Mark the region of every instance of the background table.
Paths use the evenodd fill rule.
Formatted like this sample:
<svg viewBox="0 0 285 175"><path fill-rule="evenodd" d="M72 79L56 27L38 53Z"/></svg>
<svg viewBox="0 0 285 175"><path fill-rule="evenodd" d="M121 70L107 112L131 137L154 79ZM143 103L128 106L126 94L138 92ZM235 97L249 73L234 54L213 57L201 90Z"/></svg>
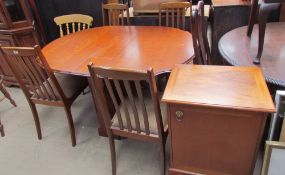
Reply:
<svg viewBox="0 0 285 175"><path fill-rule="evenodd" d="M262 69L266 79L270 83L280 86L285 87L285 71L284 67L285 63L285 23L268 23L267 26L265 38L264 49L263 54L261 58L261 64L257 65ZM226 61L232 65L237 66L257 66L253 64L253 58L257 55L258 41L258 27L259 26L255 25L251 38L247 37L246 33L247 29L247 26L241 27L233 30L224 35L219 42L219 50L221 54Z"/></svg>
<svg viewBox="0 0 285 175"><path fill-rule="evenodd" d="M194 53L192 38L192 35L188 32L172 28L154 26L144 27L127 26L123 27L118 26L116 27L99 27L71 34L56 40L44 47L42 51L47 60L48 63L53 70L58 72L89 77L89 74L87 64L92 61L95 65L117 68L123 68L141 70L145 70L152 66L156 75L172 69L175 64L188 62L192 60ZM97 109L100 126L99 131L99 135L106 135L106 133L101 113ZM94 89L92 85L90 89ZM93 97L96 94L92 93ZM95 101L95 107L97 102Z"/></svg>

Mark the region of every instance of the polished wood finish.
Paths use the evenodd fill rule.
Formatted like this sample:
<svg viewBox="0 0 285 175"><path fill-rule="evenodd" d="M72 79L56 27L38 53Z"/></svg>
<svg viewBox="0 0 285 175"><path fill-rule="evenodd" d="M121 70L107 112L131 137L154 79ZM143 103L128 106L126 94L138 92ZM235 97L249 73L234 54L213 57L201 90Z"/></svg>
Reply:
<svg viewBox="0 0 285 175"><path fill-rule="evenodd" d="M264 42L265 35L266 25L268 18L269 15L271 11L279 9L281 3L285 2L285 0L262 0L260 6L259 5L259 0L253 0L251 5L251 9L249 22L247 34L250 38L254 26L256 17L258 16L259 32L258 43L258 50L257 54L254 58L253 62L255 63L253 64L260 64L260 60L263 52Z"/></svg>
<svg viewBox="0 0 285 175"><path fill-rule="evenodd" d="M194 53L192 38L192 35L188 32L172 28L168 28L155 26L105 26L83 31L81 32L72 34L56 40L44 47L42 51L52 69L59 72L85 76L89 76L87 66L89 62L93 62L97 66L103 66L117 68L127 68L139 70L145 70L152 66L156 75L168 71L172 69L175 64L188 62L193 59Z"/></svg>
<svg viewBox="0 0 285 175"><path fill-rule="evenodd" d="M285 73L283 68L284 56L283 52L285 45L285 32L284 34L285 23L267 23L267 29L265 38L263 54L261 58L262 60L262 64L258 65L263 71L267 82L280 86L285 87ZM221 39L219 43L219 50L225 60L232 65L237 66L254 66L253 59L257 53L258 45L258 30L257 26L253 28L253 32L250 39L246 36L247 29L247 25L233 30L224 35Z"/></svg>
<svg viewBox="0 0 285 175"><path fill-rule="evenodd" d="M104 26L71 34L62 38L57 39L45 47L42 51L46 58L48 63L53 70L58 72L84 76L89 76L87 68L88 63L92 62L97 66L102 66L116 68L122 68L140 70L145 70L151 67L153 67L155 75L157 75L171 70L176 63L185 63L193 60L194 54L192 35L188 32L173 28L157 27L158 26L148 27L120 26ZM106 131L104 125L102 116L99 111L98 117L100 122L99 135L106 135Z"/></svg>
<svg viewBox="0 0 285 175"><path fill-rule="evenodd" d="M177 65L172 72L162 99L162 101L167 103L169 130L171 149L170 174L213 174L220 175L224 174L247 175L252 175L256 159L267 117L267 113L274 112L274 105L260 69L253 67L208 66L192 65Z"/></svg>
<svg viewBox="0 0 285 175"><path fill-rule="evenodd" d="M127 4L109 3L111 4L102 4L102 7L103 25L116 26L120 25L124 26L125 24L125 17L126 19L126 25L130 25L129 8ZM126 17L125 14L125 10L126 12Z"/></svg>
<svg viewBox="0 0 285 175"><path fill-rule="evenodd" d="M162 26L162 19L164 14L165 22L166 20L165 25L168 27L172 27L179 28L183 30L185 30L186 22L186 12L189 7L190 9L190 15L192 12L192 3L190 2L170 2L166 3L161 3L159 6L159 25Z"/></svg>
<svg viewBox="0 0 285 175"><path fill-rule="evenodd" d="M199 0L197 8L194 8L193 13L192 11L191 24L192 28L191 29L193 40L193 44L195 52L195 63L203 65L210 65L211 63L211 57L210 48L207 35L207 24L205 23L204 6L204 2Z"/></svg>
<svg viewBox="0 0 285 175"><path fill-rule="evenodd" d="M74 126L71 111L71 105L84 89L87 85L87 81L86 78L77 77L73 77L69 75L62 75L56 74L52 71L41 52L39 46L33 48L7 47L2 47L1 52L4 56L7 62L11 68L24 93L32 111L38 135L38 139L42 139L42 135L40 123L36 107L36 104L40 104L44 105L53 106L63 107L66 113L71 136L72 146L76 145L75 129Z"/></svg>
<svg viewBox="0 0 285 175"><path fill-rule="evenodd" d="M212 31L211 59L212 63L212 64L219 65L225 64L223 63L223 59L219 52L218 47L218 43L221 37L226 33L238 27L244 26L248 24L248 19L250 10L249 5L250 7L250 1L238 0L212 0L212 6L210 15L210 19Z"/></svg>
<svg viewBox="0 0 285 175"><path fill-rule="evenodd" d="M105 126L108 134L112 160L112 174L116 175L116 157L114 137L120 136L143 141L154 142L159 144L161 161L161 175L165 175L165 144L167 135L168 127L165 114L162 116L159 97L153 70L152 67L146 71L139 70L141 71L122 69L117 69L98 67L94 67L91 62L89 69L93 83L99 99L104 99L105 97L104 88L98 80L100 79L103 81L112 100L112 104L116 110L115 115L109 113L108 106L104 106L101 102L98 107L103 114ZM141 83L145 83L147 82L143 89ZM149 88L150 92L144 90ZM136 87L132 89L132 84Z"/></svg>
<svg viewBox="0 0 285 175"><path fill-rule="evenodd" d="M66 34L68 34L79 31L83 30L88 29L91 27L93 19L91 16L80 14L72 14L70 15L65 15L54 18L54 22L59 26L60 32L60 37L62 37ZM64 27L65 29L66 32L64 32ZM71 29L70 27L72 27L72 31Z"/></svg>
<svg viewBox="0 0 285 175"><path fill-rule="evenodd" d="M19 0L14 2L16 3L6 6L4 0L0 0L0 44L3 46L34 46L35 44L39 44L37 35L34 29L32 16L30 12L28 5L27 7L28 2L25 0ZM4 75L4 84L8 86L14 85L18 85L17 81L13 74L11 70L5 61L2 55L0 55L0 64L3 70L2 74ZM12 19L16 17L20 19ZM17 3L19 5L16 9Z"/></svg>

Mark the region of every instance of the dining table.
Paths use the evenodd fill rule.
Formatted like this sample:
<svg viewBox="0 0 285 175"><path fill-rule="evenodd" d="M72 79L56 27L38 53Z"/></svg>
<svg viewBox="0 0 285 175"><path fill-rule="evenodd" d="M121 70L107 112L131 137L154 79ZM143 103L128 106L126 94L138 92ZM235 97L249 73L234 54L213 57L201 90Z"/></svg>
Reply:
<svg viewBox="0 0 285 175"><path fill-rule="evenodd" d="M260 65L254 65L253 61L257 53L258 47L258 25L254 26L253 32L251 37L247 37L247 26L240 27L233 30L227 33L220 39L218 47L221 54L226 62L234 66L256 66L261 68L265 77L266 81L270 84L283 88L285 87L285 71L284 67L285 63L285 22L274 22L272 23L267 23L265 35L264 49L263 52Z"/></svg>
<svg viewBox="0 0 285 175"><path fill-rule="evenodd" d="M163 73L171 71L176 64L187 63L191 63L194 57L194 53L192 37L191 33L179 29L157 26L104 26L89 29L67 35L51 42L42 49L42 52L52 70L56 72L61 73L82 76L86 76L90 81L90 76L87 65L92 62L95 66L99 66L117 68L121 68L135 70L146 70L151 67L153 68L155 75L159 75ZM107 136L103 118L103 112L96 108L96 104L101 103L102 99L96 98L96 92L92 83L89 83L93 97L100 126L98 130L100 136Z"/></svg>

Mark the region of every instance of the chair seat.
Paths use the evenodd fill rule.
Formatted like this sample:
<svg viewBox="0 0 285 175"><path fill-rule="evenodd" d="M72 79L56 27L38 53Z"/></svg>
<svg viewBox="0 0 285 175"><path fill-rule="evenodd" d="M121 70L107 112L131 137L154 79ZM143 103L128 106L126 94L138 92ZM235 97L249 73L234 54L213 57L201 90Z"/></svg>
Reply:
<svg viewBox="0 0 285 175"><path fill-rule="evenodd" d="M70 75L62 74L55 74L56 77L64 93L67 98L72 98L76 93L80 92L86 88L88 84L87 78L86 77Z"/></svg>
<svg viewBox="0 0 285 175"><path fill-rule="evenodd" d="M55 76L58 82L64 93L65 97L69 99L72 98L85 89L88 84L87 78L85 77L78 76L65 74L55 73ZM57 99L62 100L57 89L53 83L52 82L50 83L53 90ZM48 92L49 93L51 94L50 89L46 85ZM39 92L38 89L37 91ZM48 81L50 81L49 79Z"/></svg>
<svg viewBox="0 0 285 175"><path fill-rule="evenodd" d="M148 118L149 122L149 127L151 135L152 134L158 135L158 132L156 119L152 101L151 98L152 97L144 97L145 104ZM145 128L143 115L141 106L138 99L136 98L135 97L135 101L138 113L141 131L144 132L146 131ZM167 111L166 104L162 103L160 105L162 118L163 126L163 128L166 128L167 124ZM130 115L131 125L134 130L136 130L135 118L134 117L132 110L133 110L131 105L129 101L127 100L126 99L126 103ZM119 128L119 124L117 115L115 114L112 120L112 127L114 127ZM122 117L124 129L127 129L127 125L125 117ZM120 107L121 115L123 116L126 114L125 113L123 108L121 104Z"/></svg>

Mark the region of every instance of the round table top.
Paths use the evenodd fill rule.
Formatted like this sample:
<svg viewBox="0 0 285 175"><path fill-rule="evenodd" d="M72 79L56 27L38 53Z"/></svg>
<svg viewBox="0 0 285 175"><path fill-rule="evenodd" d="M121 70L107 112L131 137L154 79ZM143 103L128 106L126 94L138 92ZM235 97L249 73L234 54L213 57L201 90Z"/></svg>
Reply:
<svg viewBox="0 0 285 175"><path fill-rule="evenodd" d="M98 27L70 34L57 39L50 43L41 50L46 58L49 65L55 71L77 75L89 76L89 74L87 66L89 62L93 62L94 65L107 67L131 69L141 70L145 70L151 67L154 69L155 75L172 69L175 64L184 63L194 56L194 52L192 40L192 35L188 32L173 28L154 26L107 26L105 27Z"/></svg>
<svg viewBox="0 0 285 175"><path fill-rule="evenodd" d="M257 55L258 43L258 26L255 24L252 35L249 39L246 34L247 30L247 26L241 27L233 30L227 33L223 36L219 42L219 50L224 59L231 64L235 66L259 66L263 71L265 77L268 82L276 85L285 87L285 68L284 70L285 62L285 22L281 22L277 23L267 23L263 53L261 59L261 64L257 65L253 64L253 58Z"/></svg>

